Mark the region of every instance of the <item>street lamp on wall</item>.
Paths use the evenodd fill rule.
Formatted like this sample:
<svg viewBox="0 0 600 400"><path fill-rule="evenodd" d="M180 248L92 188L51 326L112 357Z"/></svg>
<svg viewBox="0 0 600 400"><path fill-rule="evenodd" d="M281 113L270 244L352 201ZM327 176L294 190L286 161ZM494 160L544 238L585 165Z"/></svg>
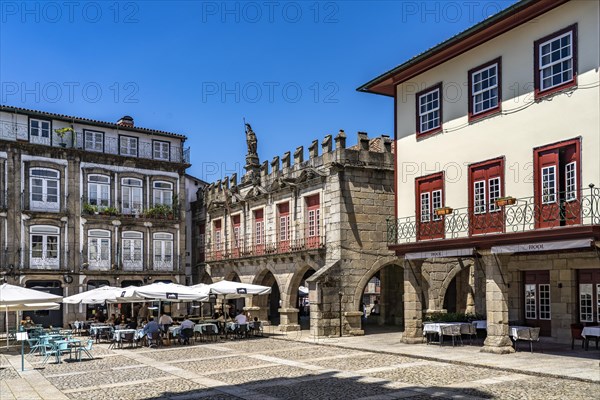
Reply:
<svg viewBox="0 0 600 400"><path fill-rule="evenodd" d="M443 207L435 209L435 214L438 216L443 216L451 214L453 212L453 208L449 207Z"/></svg>

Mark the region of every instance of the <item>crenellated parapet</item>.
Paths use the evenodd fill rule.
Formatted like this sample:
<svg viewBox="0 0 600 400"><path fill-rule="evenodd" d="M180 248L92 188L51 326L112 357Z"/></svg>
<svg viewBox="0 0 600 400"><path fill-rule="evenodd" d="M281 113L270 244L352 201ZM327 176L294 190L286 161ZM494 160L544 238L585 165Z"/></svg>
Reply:
<svg viewBox="0 0 600 400"><path fill-rule="evenodd" d="M347 136L344 130L340 130L335 136L330 134L325 136L321 142L321 151L319 155L319 140L315 139L309 144L307 155L303 146L299 146L293 151L287 151L281 156L274 156L270 162L266 160L246 172L239 183L237 173L209 185L205 193L205 200L208 208L230 206L274 193L281 190L294 190L299 187L309 185L309 181L316 179L323 179L330 174L332 169L338 171L345 168L365 168L370 169L393 170L393 143L389 136L384 135L371 139L366 132L357 132L357 145L346 147Z"/></svg>

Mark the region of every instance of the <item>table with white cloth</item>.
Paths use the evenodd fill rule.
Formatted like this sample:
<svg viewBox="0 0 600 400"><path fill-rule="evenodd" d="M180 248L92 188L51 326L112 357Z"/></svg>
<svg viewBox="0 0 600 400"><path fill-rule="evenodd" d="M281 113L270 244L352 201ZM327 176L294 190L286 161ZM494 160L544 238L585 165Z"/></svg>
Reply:
<svg viewBox="0 0 600 400"><path fill-rule="evenodd" d="M198 323L200 324L196 324L194 328L194 332L198 332L202 334L206 331L206 327L210 327L209 326L213 327L215 332L218 332L218 327L216 324L212 323Z"/></svg>
<svg viewBox="0 0 600 400"><path fill-rule="evenodd" d="M475 320L471 322L475 329L479 329L486 330L487 328L487 320Z"/></svg>
<svg viewBox="0 0 600 400"><path fill-rule="evenodd" d="M590 338L594 338L596 341L596 348L598 345L598 338L600 338L600 326L591 326L587 327L584 327L582 331L581 336L584 337L585 341L585 348L588 349L589 347L589 342Z"/></svg>
<svg viewBox="0 0 600 400"><path fill-rule="evenodd" d="M123 336L128 333L133 333L134 335L134 340L138 340L142 338L144 335L143 329L119 329L114 331L114 337L117 342L121 341Z"/></svg>
<svg viewBox="0 0 600 400"><path fill-rule="evenodd" d="M427 343L440 343L443 341L442 328L449 326L458 325L460 326L461 334L470 334L470 323L456 322L445 322L443 323L425 323L423 327L423 336L425 336L427 340ZM430 335L437 334L439 338L439 342L432 341Z"/></svg>
<svg viewBox="0 0 600 400"><path fill-rule="evenodd" d="M509 335L512 339L516 341L518 338L518 332L524 330L528 330L531 328L527 326L509 326Z"/></svg>
<svg viewBox="0 0 600 400"><path fill-rule="evenodd" d="M106 331L110 331L114 328L113 327L109 325L94 325L89 327L90 336L96 336L96 337Z"/></svg>
<svg viewBox="0 0 600 400"><path fill-rule="evenodd" d="M179 336L181 328L181 326L177 325L179 326L171 326L168 328L168 332L171 338L175 338Z"/></svg>

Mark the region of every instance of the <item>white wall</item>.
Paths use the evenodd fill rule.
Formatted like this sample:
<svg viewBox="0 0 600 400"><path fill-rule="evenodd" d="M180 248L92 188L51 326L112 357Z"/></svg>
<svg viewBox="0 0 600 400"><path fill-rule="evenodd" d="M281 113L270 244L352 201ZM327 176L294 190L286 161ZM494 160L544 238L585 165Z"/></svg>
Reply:
<svg viewBox="0 0 600 400"><path fill-rule="evenodd" d="M584 188L590 183L600 186L600 111L599 92L599 3L594 1L579 1L568 3L553 10L441 65L397 86L398 217L415 215L415 178L442 170L446 172L445 205L456 208L468 206L468 164L505 156L505 194L519 198L533 195L533 148L563 140L578 137L582 137L582 184ZM578 23L578 88L571 94L561 94L535 104L533 93L533 42L574 23ZM470 69L502 56L502 114L468 124L468 100L467 73ZM444 86L443 117L443 133L416 140L415 93L441 81Z"/></svg>

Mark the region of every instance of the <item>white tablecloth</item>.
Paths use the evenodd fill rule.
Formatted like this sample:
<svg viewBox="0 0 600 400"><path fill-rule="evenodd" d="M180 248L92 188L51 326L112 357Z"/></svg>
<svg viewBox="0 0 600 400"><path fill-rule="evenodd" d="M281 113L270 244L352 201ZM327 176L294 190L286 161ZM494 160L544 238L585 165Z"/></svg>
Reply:
<svg viewBox="0 0 600 400"><path fill-rule="evenodd" d="M218 332L218 328L216 324L210 323L200 323L195 325L194 330L196 332L204 333L206 331L206 327L210 326L214 327L214 331L217 332Z"/></svg>
<svg viewBox="0 0 600 400"><path fill-rule="evenodd" d="M423 333L424 337L427 333L434 333L441 334L442 330L442 327L456 325L460 325L462 334L470 334L469 327L470 323L454 322L450 322L448 323L425 323L423 329Z"/></svg>
<svg viewBox="0 0 600 400"><path fill-rule="evenodd" d="M487 320L476 320L471 322L476 329L487 329Z"/></svg>
<svg viewBox="0 0 600 400"><path fill-rule="evenodd" d="M509 329L509 336L513 338L513 340L517 340L518 336L518 331L522 330L526 330L530 329L530 327L524 326L510 326Z"/></svg>
<svg viewBox="0 0 600 400"><path fill-rule="evenodd" d="M116 341L121 341L122 336L123 336L128 333L134 333L134 339L137 340L143 337L144 335L143 330L141 329L123 329L119 330L115 330L114 332L114 336Z"/></svg>
<svg viewBox="0 0 600 400"><path fill-rule="evenodd" d="M584 327L581 334L584 338L587 338L589 336L596 337L600 337L600 326L596 326L598 327Z"/></svg>
<svg viewBox="0 0 600 400"><path fill-rule="evenodd" d="M108 325L94 325L96 326L91 326L89 330L91 336L92 335L96 335L96 334L106 330L112 330L113 328L112 326Z"/></svg>

